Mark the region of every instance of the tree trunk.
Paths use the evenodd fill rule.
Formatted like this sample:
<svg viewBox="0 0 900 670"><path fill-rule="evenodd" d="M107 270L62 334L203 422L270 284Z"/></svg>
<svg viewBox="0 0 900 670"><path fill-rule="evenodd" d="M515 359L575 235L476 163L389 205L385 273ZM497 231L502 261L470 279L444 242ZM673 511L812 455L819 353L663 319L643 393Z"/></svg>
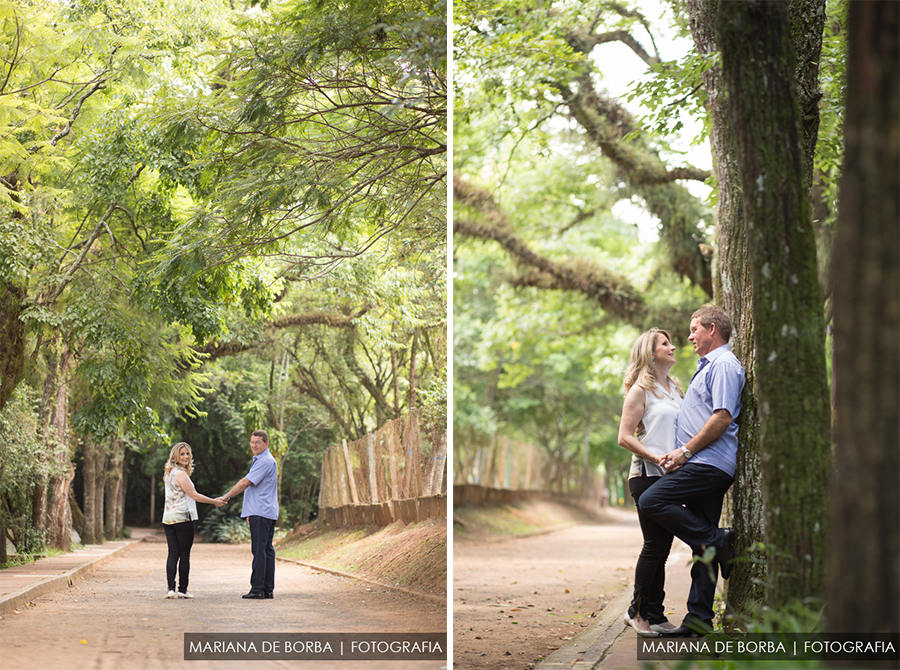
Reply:
<svg viewBox="0 0 900 670"><path fill-rule="evenodd" d="M23 376L25 356L25 325L21 319L22 306L27 294L27 286L18 283L3 281L0 285L0 411L6 404Z"/></svg>
<svg viewBox="0 0 900 670"><path fill-rule="evenodd" d="M416 365L418 338L417 339L418 332L414 331L410 350L409 379L409 404L408 409L411 413L416 407L416 397L417 375Z"/></svg>
<svg viewBox="0 0 900 670"><path fill-rule="evenodd" d="M68 495L70 511L72 516L72 525L75 530L82 539L80 543L84 544L83 536L84 530L84 514L80 507L79 507L71 486L69 489Z"/></svg>
<svg viewBox="0 0 900 670"><path fill-rule="evenodd" d="M85 529L83 537L83 544L102 544L104 540L103 533L104 507L104 495L106 476L106 457L105 448L89 438L85 438L83 446L84 454L84 501Z"/></svg>
<svg viewBox="0 0 900 670"><path fill-rule="evenodd" d="M745 234L740 178L735 140L731 125L728 96L720 68L715 66L702 75L707 96L707 108L711 121L710 143L714 161L714 172L718 185L716 238L717 242L714 282L714 301L724 309L735 327L729 344L747 373L738 422L740 428L735 480L726 508L736 532L736 550L739 556L747 556L752 546L764 540L765 530L763 501L759 483L759 420L756 402L755 343L753 330L752 289L747 241ZM764 599L765 564L761 560L737 563L726 586L729 608L741 615L751 615ZM710 54L718 51L717 39L718 5L717 0L691 0L689 5L691 30L698 54Z"/></svg>
<svg viewBox="0 0 900 670"><path fill-rule="evenodd" d="M107 540L114 540L121 535L121 530L118 525L119 517L118 511L119 491L122 481L124 458L124 442L117 438L110 443L106 470L105 495L105 510L104 533Z"/></svg>
<svg viewBox="0 0 900 670"><path fill-rule="evenodd" d="M722 2L719 7L720 44L740 167L745 223L752 271L754 332L756 339L756 379L760 417L760 446L763 494L765 501L768 576L766 598L768 606L780 607L811 597L824 597L827 485L830 457L830 408L826 374L823 312L802 131L794 73L795 59L787 5L777 1L758 0L751 2Z"/></svg>
<svg viewBox="0 0 900 670"><path fill-rule="evenodd" d="M900 45L900 6L894 2L849 2L848 39L849 43L847 107L844 128L845 148L834 262L836 277L834 292L834 360L836 421L835 474L832 487L830 560L827 611L828 631L890 633L900 630L897 594L900 590L900 540L895 512L900 508L900 457L898 453L900 417L900 252L898 185L900 178Z"/></svg>
<svg viewBox="0 0 900 670"><path fill-rule="evenodd" d="M71 450L69 446L68 411L68 397L69 391L67 375L73 351L66 347L58 359L58 367L55 400L51 410L48 433L53 443L58 445L54 452L57 466L64 471L51 478L48 487L48 545L68 552L71 545L72 516L69 501L69 488L75 473L75 468L71 461Z"/></svg>

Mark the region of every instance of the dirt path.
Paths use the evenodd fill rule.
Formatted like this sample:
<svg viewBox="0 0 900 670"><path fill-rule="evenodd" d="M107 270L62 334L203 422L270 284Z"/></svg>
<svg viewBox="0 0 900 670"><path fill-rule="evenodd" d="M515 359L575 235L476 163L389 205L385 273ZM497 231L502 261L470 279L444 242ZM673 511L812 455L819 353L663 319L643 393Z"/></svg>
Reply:
<svg viewBox="0 0 900 670"><path fill-rule="evenodd" d="M193 670L238 667L233 661L184 661L183 633L237 633L442 632L446 630L446 608L396 591L279 561L276 567L276 592L274 600L242 600L241 595L249 590L250 545L195 544L192 553L190 590L196 597L192 600L164 600L166 546L157 542L142 542L124 551L74 587L36 598L34 605L0 619L0 653L4 667L27 669L152 669L189 667ZM348 667L345 661L253 661L253 668L289 667L322 670ZM447 666L442 662L391 662L365 662L364 668L436 669Z"/></svg>
<svg viewBox="0 0 900 670"><path fill-rule="evenodd" d="M642 542L636 514L631 510L610 509L607 523L576 526L537 536L499 541L454 540L453 575L454 618L453 625L453 666L457 669L521 670L530 667L582 631L603 608L633 582L634 567Z"/></svg>

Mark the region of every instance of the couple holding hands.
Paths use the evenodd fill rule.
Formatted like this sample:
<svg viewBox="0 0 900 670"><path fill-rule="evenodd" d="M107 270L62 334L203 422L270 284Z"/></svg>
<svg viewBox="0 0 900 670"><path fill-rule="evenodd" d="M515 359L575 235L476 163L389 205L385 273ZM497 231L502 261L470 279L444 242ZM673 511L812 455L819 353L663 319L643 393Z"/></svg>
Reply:
<svg viewBox="0 0 900 670"><path fill-rule="evenodd" d="M163 522L168 545L167 570L168 591L165 598L193 598L187 590L190 570L190 554L194 538L194 524L198 517L196 501L221 507L236 495L244 493L241 517L247 518L250 527L252 556L251 591L241 597L248 599L272 599L274 588L275 554L273 543L275 524L279 514L277 490L278 470L277 463L269 451L269 440L266 431L259 430L252 433L250 443L253 459L250 471L222 497L211 498L197 492L190 478L194 468L191 446L183 442L174 445L166 462L164 479L166 495ZM178 576L178 590L176 591L176 571Z"/></svg>
<svg viewBox="0 0 900 670"><path fill-rule="evenodd" d="M686 394L669 372L675 362L675 348L667 332L654 328L642 334L635 342L623 381L626 392L617 443L633 453L628 486L637 506L644 543L636 565L634 597L623 619L642 636L687 637L712 632L714 594L719 570L725 580L730 575L734 553L734 530L718 527L724 497L735 478L738 425L745 371L728 346L733 326L722 308L704 307L692 314L689 339L700 359ZM692 582L687 604L688 613L679 627L668 622L663 607L666 561L675 536L690 546L695 556L702 556L709 546L716 550L711 567L696 560L691 569Z"/></svg>

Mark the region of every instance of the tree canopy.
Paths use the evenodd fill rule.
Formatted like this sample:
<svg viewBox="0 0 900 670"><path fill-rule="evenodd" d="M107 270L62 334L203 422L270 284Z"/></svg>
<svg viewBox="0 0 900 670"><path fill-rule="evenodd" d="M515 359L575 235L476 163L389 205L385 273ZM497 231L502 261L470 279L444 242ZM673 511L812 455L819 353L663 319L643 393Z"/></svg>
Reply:
<svg viewBox="0 0 900 670"><path fill-rule="evenodd" d="M38 392L36 437L49 447L50 432L64 436L63 460L80 472L83 450L122 440L143 455L170 442L192 422L205 422L211 397L221 396L225 362L238 356L247 370L232 381L231 411L246 413L265 407L264 422L290 445L322 450L319 439L355 439L385 420L424 403L433 380L444 378L446 350L446 7L439 3L313 2L241 3L124 3L113 0L53 4L20 0L0 4L3 41L0 74L0 362L0 412L26 387ZM41 527L54 511L12 509ZM226 431L230 449L246 437L243 429ZM65 399L65 411L51 411L55 398ZM70 482L73 468L55 471Z"/></svg>

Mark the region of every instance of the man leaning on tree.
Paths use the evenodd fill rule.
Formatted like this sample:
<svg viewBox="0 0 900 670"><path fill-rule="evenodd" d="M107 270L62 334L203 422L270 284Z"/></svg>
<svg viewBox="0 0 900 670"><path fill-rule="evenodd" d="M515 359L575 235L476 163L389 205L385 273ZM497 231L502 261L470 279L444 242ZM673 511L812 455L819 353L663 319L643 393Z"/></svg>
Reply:
<svg viewBox="0 0 900 670"><path fill-rule="evenodd" d="M728 345L733 326L723 310L716 307L703 307L692 315L689 339L700 359L676 419L676 449L665 456L666 474L643 494L639 503L641 511L691 547L695 556L702 556L709 546L716 550L711 566L696 561L691 570L692 583L687 604L688 612L681 626L661 635L678 637L689 636L712 631L713 607L717 576L720 569L724 580L730 576L734 551L734 531L730 528L718 528L724 497L734 480L738 442L738 427L735 422L740 412L745 372Z"/></svg>
<svg viewBox="0 0 900 670"><path fill-rule="evenodd" d="M272 599L274 590L275 556L273 541L275 526L279 513L278 496L277 492L278 468L276 461L269 451L269 440L266 431L258 430L251 434L250 447L254 456L250 470L222 499L226 501L239 494L244 493L241 517L247 518L250 528L252 557L251 590L241 597L248 599Z"/></svg>

